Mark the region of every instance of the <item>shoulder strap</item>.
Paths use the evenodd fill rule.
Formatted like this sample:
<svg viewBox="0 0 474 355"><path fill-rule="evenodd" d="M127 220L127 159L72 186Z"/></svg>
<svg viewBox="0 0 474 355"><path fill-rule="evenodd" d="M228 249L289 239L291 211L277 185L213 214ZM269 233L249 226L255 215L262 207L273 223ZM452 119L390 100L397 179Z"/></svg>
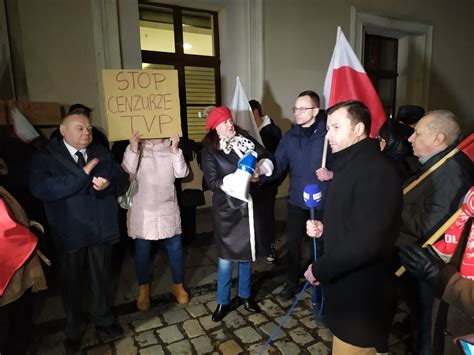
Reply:
<svg viewBox="0 0 474 355"><path fill-rule="evenodd" d="M139 173L138 172L139 167L141 162L143 152L143 148L142 144L140 144L139 149L139 154L137 166L136 172L135 174Z"/></svg>

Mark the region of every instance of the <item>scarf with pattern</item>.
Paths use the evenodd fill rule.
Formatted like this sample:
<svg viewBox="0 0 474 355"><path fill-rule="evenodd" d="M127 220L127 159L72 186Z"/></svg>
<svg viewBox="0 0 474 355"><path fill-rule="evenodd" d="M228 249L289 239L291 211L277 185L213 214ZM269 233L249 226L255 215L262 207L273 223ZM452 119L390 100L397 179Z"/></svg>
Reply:
<svg viewBox="0 0 474 355"><path fill-rule="evenodd" d="M443 260L446 262L451 259L457 248L461 234L467 221L474 216L474 187L471 187L465 198L462 208L462 212L456 220L446 231L443 238L434 244L433 247ZM462 259L460 270L460 274L465 278L474 280L474 224L472 224L466 247Z"/></svg>
<svg viewBox="0 0 474 355"><path fill-rule="evenodd" d="M255 144L249 139L242 136L238 134L235 134L231 137L225 137L219 136L220 140L219 145L220 150L222 150L225 154L229 154L233 149L239 157L242 157L247 151L255 149Z"/></svg>

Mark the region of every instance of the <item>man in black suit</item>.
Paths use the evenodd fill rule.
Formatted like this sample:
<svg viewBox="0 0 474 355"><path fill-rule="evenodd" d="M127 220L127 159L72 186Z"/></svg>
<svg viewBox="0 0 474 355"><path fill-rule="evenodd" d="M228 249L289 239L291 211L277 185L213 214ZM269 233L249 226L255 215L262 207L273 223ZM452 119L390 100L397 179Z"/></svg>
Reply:
<svg viewBox="0 0 474 355"><path fill-rule="evenodd" d="M89 117L83 112L71 112L64 117L60 125L61 137L53 138L47 146L33 157L30 179L30 185L34 195L44 202L45 208L53 239L60 254L60 268L62 276L62 298L66 316L65 341L66 348L76 350L80 347L85 325L81 315L83 280L84 269L86 269L91 295L88 304L90 313L98 331L114 337L124 332L111 312L111 297L109 287L109 277L112 247L119 239L116 196L126 185L128 177L114 161L108 149L92 141L92 127Z"/></svg>

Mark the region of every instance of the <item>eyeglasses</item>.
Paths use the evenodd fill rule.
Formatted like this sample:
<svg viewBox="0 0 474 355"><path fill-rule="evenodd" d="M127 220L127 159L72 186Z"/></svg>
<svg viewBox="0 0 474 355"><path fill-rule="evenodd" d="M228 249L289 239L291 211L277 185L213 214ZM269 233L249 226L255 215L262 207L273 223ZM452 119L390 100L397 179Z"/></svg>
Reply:
<svg viewBox="0 0 474 355"><path fill-rule="evenodd" d="M301 113L303 113L307 110L314 109L317 107L292 107L291 109L293 113L299 112Z"/></svg>

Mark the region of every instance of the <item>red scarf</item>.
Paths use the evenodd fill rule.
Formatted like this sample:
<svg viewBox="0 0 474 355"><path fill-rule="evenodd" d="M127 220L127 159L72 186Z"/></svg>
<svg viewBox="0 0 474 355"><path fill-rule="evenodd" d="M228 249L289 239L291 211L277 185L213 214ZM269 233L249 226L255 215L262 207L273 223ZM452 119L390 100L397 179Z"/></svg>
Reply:
<svg viewBox="0 0 474 355"><path fill-rule="evenodd" d="M445 233L444 238L435 243L433 247L438 253L444 261L449 261L453 255L456 249L462 232L467 221L474 216L474 185L468 192L464 200L461 213L457 219ZM474 224L472 224L469 236L467 241L466 248L464 252L460 269L460 274L465 278L474 280Z"/></svg>

